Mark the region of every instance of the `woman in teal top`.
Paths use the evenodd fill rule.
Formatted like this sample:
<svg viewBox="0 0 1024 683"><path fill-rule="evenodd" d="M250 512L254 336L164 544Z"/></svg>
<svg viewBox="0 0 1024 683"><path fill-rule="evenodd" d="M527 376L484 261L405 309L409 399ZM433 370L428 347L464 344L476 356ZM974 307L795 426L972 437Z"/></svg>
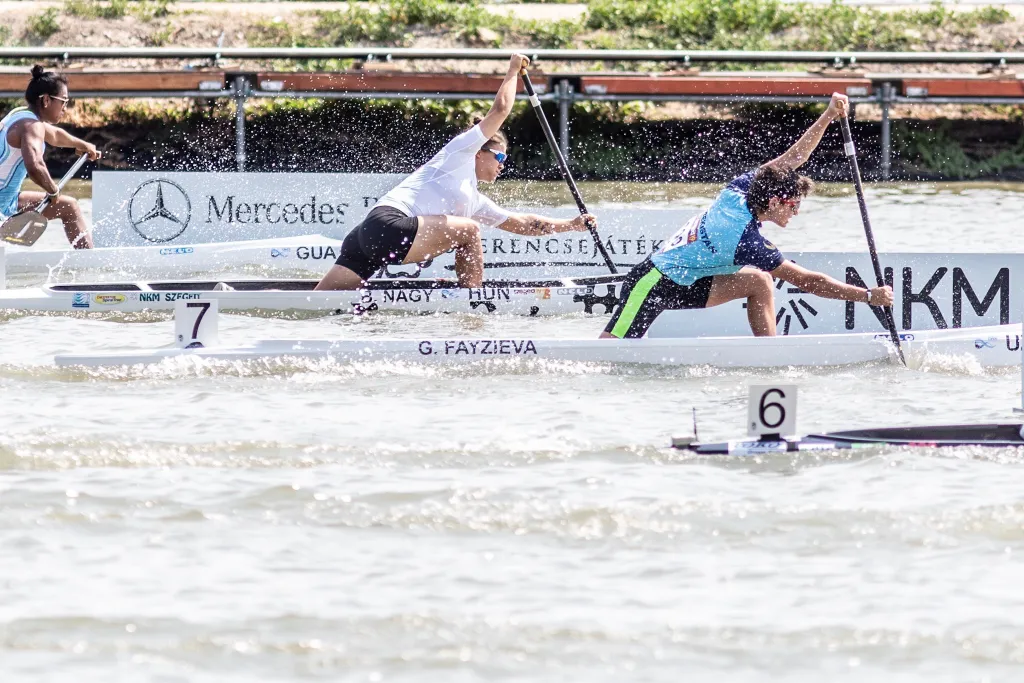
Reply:
<svg viewBox="0 0 1024 683"><path fill-rule="evenodd" d="M32 70L32 77L24 96L29 106L15 109L0 121L0 225L16 212L36 205L49 195L51 204L42 212L46 219L61 219L70 244L76 248L92 248L92 241L79 205L73 198L60 195L56 183L50 175L42 158L47 145L74 149L94 160L102 156L95 146L71 135L56 126L63 116L70 100L65 77L35 65ZM45 192L20 190L26 176L31 177Z"/></svg>

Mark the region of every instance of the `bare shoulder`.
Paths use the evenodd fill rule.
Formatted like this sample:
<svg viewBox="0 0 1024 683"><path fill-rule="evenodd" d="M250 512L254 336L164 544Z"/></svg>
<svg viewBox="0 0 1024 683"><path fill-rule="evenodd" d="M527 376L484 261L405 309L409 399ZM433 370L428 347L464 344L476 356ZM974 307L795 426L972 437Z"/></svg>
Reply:
<svg viewBox="0 0 1024 683"><path fill-rule="evenodd" d="M22 147L27 143L36 142L44 139L46 130L43 126L46 125L40 121L26 118L15 122L11 125L7 132L7 143L18 148Z"/></svg>
<svg viewBox="0 0 1024 683"><path fill-rule="evenodd" d="M48 124L40 120L27 118L16 122L11 127L11 131L17 131L22 134L31 137L41 137L45 136L48 130Z"/></svg>

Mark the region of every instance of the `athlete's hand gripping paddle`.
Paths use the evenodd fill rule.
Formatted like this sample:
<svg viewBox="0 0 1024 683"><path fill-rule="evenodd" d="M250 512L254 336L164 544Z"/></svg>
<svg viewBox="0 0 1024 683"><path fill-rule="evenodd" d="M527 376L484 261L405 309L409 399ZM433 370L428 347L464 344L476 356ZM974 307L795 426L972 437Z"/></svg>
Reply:
<svg viewBox="0 0 1024 683"><path fill-rule="evenodd" d="M51 204L49 196L33 208L24 210L15 214L0 226L0 239L10 243L22 246L32 246L44 232L49 221L41 214ZM77 172L88 158L88 154L82 154L70 169L57 184L58 193L65 185Z"/></svg>
<svg viewBox="0 0 1024 683"><path fill-rule="evenodd" d="M566 161L557 143L544 113L529 76L524 67L520 72L528 97L550 147L555 157L562 175L566 182L581 214L587 214L588 212L582 197L569 169ZM588 223L588 229L598 249L611 273L617 274L617 270L600 239L595 226Z"/></svg>
<svg viewBox="0 0 1024 683"><path fill-rule="evenodd" d="M873 268L876 276L877 286L885 286L884 278L878 257L875 243L866 205L860 172L848 117L846 114L840 117L844 144L844 150L850 164L863 224ZM901 346L899 334L896 328L891 307L883 307L882 310L886 325L901 362L906 366L906 361Z"/></svg>

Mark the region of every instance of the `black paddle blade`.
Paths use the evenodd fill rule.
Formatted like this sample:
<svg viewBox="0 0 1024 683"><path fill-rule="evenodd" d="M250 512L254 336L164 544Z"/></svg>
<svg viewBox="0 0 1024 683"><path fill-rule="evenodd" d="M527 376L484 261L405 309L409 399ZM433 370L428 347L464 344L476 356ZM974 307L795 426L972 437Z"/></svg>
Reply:
<svg viewBox="0 0 1024 683"><path fill-rule="evenodd" d="M35 211L24 211L13 216L0 227L0 239L6 242L26 247L34 245L46 229L48 222L43 215Z"/></svg>

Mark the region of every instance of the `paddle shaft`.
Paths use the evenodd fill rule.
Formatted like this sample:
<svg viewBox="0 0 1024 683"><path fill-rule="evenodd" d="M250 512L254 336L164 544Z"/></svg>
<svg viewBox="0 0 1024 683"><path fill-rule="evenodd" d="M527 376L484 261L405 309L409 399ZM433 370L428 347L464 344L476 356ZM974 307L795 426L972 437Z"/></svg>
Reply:
<svg viewBox="0 0 1024 683"><path fill-rule="evenodd" d="M526 70L522 69L521 74L527 94L549 145L554 154L561 173L567 184L581 214L587 214L588 212L583 199L573 178L565 158L560 149L544 113L529 76ZM611 273L615 275L618 271L615 266L600 239L595 227L588 224L588 229L598 249Z"/></svg>
<svg viewBox="0 0 1024 683"><path fill-rule="evenodd" d="M57 191L60 192L66 184L77 172L84 164L88 157L83 153L57 184ZM33 210L40 214L50 203L50 197L46 197Z"/></svg>
<svg viewBox="0 0 1024 683"><path fill-rule="evenodd" d="M844 115L841 119L841 125L844 142L844 150L850 164L870 256L878 287L885 286L883 273L879 260L867 209L860 172L848 117ZM906 361L901 346L899 334L896 328L891 307L883 307L883 315L893 343L898 353L900 359L906 366Z"/></svg>

